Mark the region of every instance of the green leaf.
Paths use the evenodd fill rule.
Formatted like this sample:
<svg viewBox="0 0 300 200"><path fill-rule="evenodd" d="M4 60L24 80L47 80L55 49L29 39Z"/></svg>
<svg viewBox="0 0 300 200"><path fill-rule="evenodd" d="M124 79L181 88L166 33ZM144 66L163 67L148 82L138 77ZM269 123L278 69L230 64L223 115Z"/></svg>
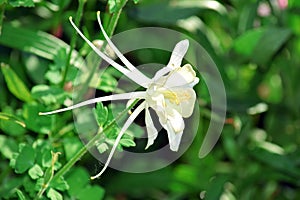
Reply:
<svg viewBox="0 0 300 200"><path fill-rule="evenodd" d="M178 20L185 19L197 14L203 10L213 10L221 14L226 14L227 12L226 8L222 4L217 1L209 0L211 1L177 1L173 2L169 1L153 1L147 4L141 4L134 8L134 12L133 10L130 14L136 19L148 22L152 22L158 24L177 24Z"/></svg>
<svg viewBox="0 0 300 200"><path fill-rule="evenodd" d="M206 192L205 199L207 200L211 200L220 199L221 196L224 190L224 184L228 181L228 177L224 175L220 175L216 177L212 180L212 181L209 187Z"/></svg>
<svg viewBox="0 0 300 200"><path fill-rule="evenodd" d="M110 13L112 13L116 11L118 2L120 1L118 0L119 1L115 0L108 0L109 10Z"/></svg>
<svg viewBox="0 0 300 200"><path fill-rule="evenodd" d="M9 4L14 7L34 7L34 3L33 0L8 0Z"/></svg>
<svg viewBox="0 0 300 200"><path fill-rule="evenodd" d="M35 157L35 151L31 146L27 145L25 145L21 150L17 158L16 159L15 168L15 172L18 173L23 173L27 170L34 165Z"/></svg>
<svg viewBox="0 0 300 200"><path fill-rule="evenodd" d="M35 83L41 84L42 83L46 80L44 80L44 75L49 68L49 60L44 59L36 55L25 53L22 54L22 59L26 68L27 74L31 80Z"/></svg>
<svg viewBox="0 0 300 200"><path fill-rule="evenodd" d="M155 2L150 4L146 4L146 5L141 4L133 9L136 11L131 13L133 17L139 20L145 21L148 22L153 22L161 24L175 24L178 20L187 18L188 17L197 13L199 9L195 7L195 3L193 7L189 7L187 8L170 5L171 4L167 1L161 1L159 2Z"/></svg>
<svg viewBox="0 0 300 200"><path fill-rule="evenodd" d="M102 143L100 144L96 144L97 150L100 152L98 153L103 153L109 149L108 145L106 143Z"/></svg>
<svg viewBox="0 0 300 200"><path fill-rule="evenodd" d="M266 64L279 49L288 39L291 35L291 31L288 29L276 27L273 27L266 29L263 35L258 42L254 49L252 53L252 59L257 63L262 65Z"/></svg>
<svg viewBox="0 0 300 200"><path fill-rule="evenodd" d="M19 198L19 200L26 200L26 198L21 190L17 189L16 192Z"/></svg>
<svg viewBox="0 0 300 200"><path fill-rule="evenodd" d="M50 188L48 192L47 193L47 197L51 199L52 200L63 200L63 196L58 192L55 190L51 188Z"/></svg>
<svg viewBox="0 0 300 200"><path fill-rule="evenodd" d="M35 186L35 189L34 187L35 191L40 191L44 186L44 182L45 184L44 179L45 178L41 178L37 179Z"/></svg>
<svg viewBox="0 0 300 200"><path fill-rule="evenodd" d="M67 97L67 93L62 89L58 87L54 86L42 85L37 85L32 88L31 92L34 99L41 100L44 104L48 105L53 104L58 104L56 103L62 104Z"/></svg>
<svg viewBox="0 0 300 200"><path fill-rule="evenodd" d="M33 179L37 179L43 176L44 173L41 167L37 164L34 165L34 166L30 168L28 172L29 176Z"/></svg>
<svg viewBox="0 0 300 200"><path fill-rule="evenodd" d="M271 27L269 28L261 28L247 31L242 35L235 40L233 47L236 52L249 58L255 62L261 65L265 65L279 49L287 40L291 36L291 31L287 29L275 27Z"/></svg>
<svg viewBox="0 0 300 200"><path fill-rule="evenodd" d="M39 116L39 114L38 113L46 110L45 107L40 104L32 103L28 104L25 104L23 107L23 116L25 120L27 127L28 128L39 133L48 134L50 133L52 129L53 121L55 119L55 115L49 116Z"/></svg>
<svg viewBox="0 0 300 200"><path fill-rule="evenodd" d="M256 29L253 29L246 32L235 40L233 47L236 52L245 56L251 56L252 53L255 47L260 39L264 33L264 29L260 28Z"/></svg>
<svg viewBox="0 0 300 200"><path fill-rule="evenodd" d="M120 144L125 147L132 147L136 146L135 141L134 143L133 139L131 139L125 138L127 139L123 138L120 140Z"/></svg>
<svg viewBox="0 0 300 200"><path fill-rule="evenodd" d="M15 193L16 188L18 188L22 187L23 181L21 178L13 177L15 178L11 178L7 181L2 182L0 189L0 194L1 200L4 199L14 199L16 198L12 198L12 194Z"/></svg>
<svg viewBox="0 0 300 200"><path fill-rule="evenodd" d="M69 45L63 41L52 35L45 32L29 30L21 27L18 27L8 24L3 23L3 29L2 34L0 38L0 44L27 52L34 54L47 59L53 60L58 52L62 48L69 50ZM83 68L84 59L75 51L72 52L72 57L71 61L73 65L79 68Z"/></svg>
<svg viewBox="0 0 300 200"><path fill-rule="evenodd" d="M0 123L0 127L2 131L9 135L14 136L20 136L25 134L26 130L24 127L25 125L25 123L18 120L19 119L12 114L15 112L11 107L7 106L5 106L2 111L5 113L1 114L0 112L0 119L7 119L11 119L9 120L1 120ZM8 118L9 116L11 118ZM7 118L5 118L6 116Z"/></svg>
<svg viewBox="0 0 300 200"><path fill-rule="evenodd" d="M80 192L79 196L78 194L78 199L83 200L100 200L104 198L105 190L102 188L98 186L89 186L85 188Z"/></svg>
<svg viewBox="0 0 300 200"><path fill-rule="evenodd" d="M62 74L62 70L66 65L67 60L68 58L66 50L66 48L62 48L58 50L57 55L54 56L54 65L53 63L50 67L50 70L46 72L45 77L47 79L53 84L57 84L61 83L62 79L63 79ZM74 71L75 70L71 71L74 72ZM69 71L68 74L70 73ZM71 69L73 69L72 67Z"/></svg>
<svg viewBox="0 0 300 200"><path fill-rule="evenodd" d="M48 168L52 166L52 155L50 150L47 151L47 150L43 152L42 157L42 165L43 167L47 167Z"/></svg>
<svg viewBox="0 0 300 200"><path fill-rule="evenodd" d="M23 127L26 127L25 123L22 121L17 117L11 114L5 113L1 113L0 111L0 119L3 120L8 120L12 121L17 124Z"/></svg>
<svg viewBox="0 0 300 200"><path fill-rule="evenodd" d="M92 79L89 84L89 86L103 91L106 92L116 92L116 90L118 83L115 77L112 75L110 75L114 73L108 72L104 72L100 71L100 72L94 74L93 78Z"/></svg>
<svg viewBox="0 0 300 200"><path fill-rule="evenodd" d="M11 68L7 65L3 63L1 63L1 69L3 74L8 88L10 92L14 95L19 99L26 102L32 101L32 98L28 89L24 83Z"/></svg>
<svg viewBox="0 0 300 200"><path fill-rule="evenodd" d="M249 4L245 4L243 8L241 9L240 14L238 28L239 32L242 33L246 31L247 30L252 28L255 20L256 20L257 16L258 2L253 3L251 2L247 3Z"/></svg>
<svg viewBox="0 0 300 200"><path fill-rule="evenodd" d="M68 184L64 179L63 177L58 178L60 179L56 179L52 181L51 180L50 187L51 187L61 191L64 191L69 189L69 185Z"/></svg>
<svg viewBox="0 0 300 200"><path fill-rule="evenodd" d="M23 182L24 190L23 189L21 190L25 193L26 197L27 198L31 200L33 198L29 198L27 197L32 197L36 196L36 194L38 190L35 190L36 182L29 179L31 178L27 176L23 178Z"/></svg>
<svg viewBox="0 0 300 200"><path fill-rule="evenodd" d="M70 172L66 178L67 184L68 182L69 188L68 193L72 196L77 196L83 188L85 188L88 184L90 179L89 178L89 174L82 168L76 168L72 171Z"/></svg>
<svg viewBox="0 0 300 200"><path fill-rule="evenodd" d="M70 160L83 146L82 142L77 138L73 137L68 137L70 138L65 138L63 142L65 154L67 160Z"/></svg>
<svg viewBox="0 0 300 200"><path fill-rule="evenodd" d="M286 174L289 174L290 176L300 178L300 172L297 165L297 162L296 162L288 157L287 155L282 155L275 153L269 151L258 147L253 150L250 151L250 155L252 156L261 162L269 166Z"/></svg>
<svg viewBox="0 0 300 200"><path fill-rule="evenodd" d="M11 138L7 137L3 135L0 135L0 151L4 157L9 158L7 159L12 159L13 157L14 152L17 152L18 150L18 146L16 141Z"/></svg>
<svg viewBox="0 0 300 200"><path fill-rule="evenodd" d="M107 122L108 116L108 108L103 106L102 102L98 102L100 103L97 103L96 108L93 109L94 114L96 118L97 122L100 127L104 127L102 126Z"/></svg>
<svg viewBox="0 0 300 200"><path fill-rule="evenodd" d="M45 77L48 80L53 84L59 84L62 80L62 75L60 71L56 71L50 70L46 72Z"/></svg>

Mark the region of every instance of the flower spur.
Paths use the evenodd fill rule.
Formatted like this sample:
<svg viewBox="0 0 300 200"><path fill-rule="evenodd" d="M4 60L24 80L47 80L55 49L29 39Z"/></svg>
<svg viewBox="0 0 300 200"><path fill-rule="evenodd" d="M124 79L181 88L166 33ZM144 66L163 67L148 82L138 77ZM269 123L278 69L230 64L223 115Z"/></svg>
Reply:
<svg viewBox="0 0 300 200"><path fill-rule="evenodd" d="M69 107L48 112L43 112L39 115L47 115L62 112L98 102L117 100L129 100L128 104L136 99L143 99L142 103L133 111L121 129L117 137L105 164L101 171L90 179L97 178L101 176L108 166L119 143L126 130L133 122L136 117L145 109L145 120L148 139L146 149L153 144L157 136L158 132L155 127L149 111L149 107L153 109L157 115L160 123L167 133L171 151L178 151L185 124L183 118L187 118L191 116L193 112L196 96L193 86L200 81L191 65L187 64L181 67L182 60L187 51L189 44L188 40L183 40L177 43L172 52L169 63L164 67L156 72L153 78L149 78L142 73L126 59L123 55L112 42L106 33L102 25L100 18L100 13L98 10L97 18L100 28L108 44L125 66L124 67L114 61L108 56L102 52L91 42L87 39L74 23L70 16L70 22L77 32L99 56L134 82L146 89L145 91L139 91L120 94L116 94L92 99L79 103Z"/></svg>

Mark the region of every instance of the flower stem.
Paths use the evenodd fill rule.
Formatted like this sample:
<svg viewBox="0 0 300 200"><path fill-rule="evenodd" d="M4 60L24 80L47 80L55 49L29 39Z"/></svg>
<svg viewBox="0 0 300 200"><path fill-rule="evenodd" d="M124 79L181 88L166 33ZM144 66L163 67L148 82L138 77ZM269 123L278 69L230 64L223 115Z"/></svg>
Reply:
<svg viewBox="0 0 300 200"><path fill-rule="evenodd" d="M58 179L62 176L79 160L80 160L83 155L94 145L96 141L99 142L103 142L105 141L105 137L103 133L107 131L114 126L116 122L132 108L138 102L137 98L131 105L124 110L106 126L100 131L98 129L98 132L94 138L93 138L74 155L54 176L52 180L53 181L57 180ZM127 2L129 0L121 0L117 9L113 14L111 18L110 22L107 28L107 32L108 36L112 35L114 31L123 8ZM68 69L70 65L71 53L74 48L76 40L76 36L73 36L71 42L69 56L68 58L69 60L64 76L63 83L64 83ZM90 81L94 73L98 66L99 65L94 65L94 66L81 91L84 94L88 87ZM75 23L78 24L80 20L80 18L82 14L83 7L85 0L79 0L79 5L78 12L76 16ZM104 43L103 47L102 45L102 50L105 49L106 43ZM72 44L73 39L74 40L74 44ZM78 95L81 96L83 95Z"/></svg>
<svg viewBox="0 0 300 200"><path fill-rule="evenodd" d="M121 117L125 115L139 100L140 99L136 99L130 106L125 109L120 113L119 113L117 117L113 119L110 123L103 128L104 129L99 128L98 133L84 146L62 167L54 176L52 180L54 181L64 175L76 162L81 159L81 158L90 148L94 146L95 142L100 142L98 143L104 142L106 138L105 137L103 133L107 131L113 127L117 121L121 119Z"/></svg>
<svg viewBox="0 0 300 200"><path fill-rule="evenodd" d="M63 78L61 83L61 87L63 87L65 83L67 76L71 63L70 63L71 61L72 53L75 47L76 42L77 38L77 34L74 33L71 39L69 53L68 51L68 56L66 61L66 65L65 69L63 73ZM78 0L79 5L76 13L75 22L77 24L79 24L82 17L84 5L86 2L86 0Z"/></svg>

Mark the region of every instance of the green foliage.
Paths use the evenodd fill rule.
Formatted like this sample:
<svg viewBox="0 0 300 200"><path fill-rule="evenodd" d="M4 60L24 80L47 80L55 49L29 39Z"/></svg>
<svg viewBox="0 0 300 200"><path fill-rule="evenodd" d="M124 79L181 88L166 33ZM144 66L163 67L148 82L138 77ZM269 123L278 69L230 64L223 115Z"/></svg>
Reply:
<svg viewBox="0 0 300 200"><path fill-rule="evenodd" d="M88 200L95 200L102 199L104 196L104 189L98 186L93 186L89 184L89 174L84 169L80 168L76 168L71 171L71 172L67 177L66 181L67 181L70 187L68 193L72 196L76 197L77 199Z"/></svg>
<svg viewBox="0 0 300 200"><path fill-rule="evenodd" d="M28 89L26 86L13 70L8 66L4 64L1 64L1 69L5 79L7 86L11 93L21 100L26 102L30 102L32 99Z"/></svg>
<svg viewBox="0 0 300 200"><path fill-rule="evenodd" d="M179 0L181 1L137 0L80 1L60 0L0 0L0 58L1 62L0 89L0 199L47 199L56 200L65 199L94 200L105 199L210 199L300 199L299 147L300 95L300 30L299 1L293 0L288 1L288 6L280 5L278 1L240 1L236 0L222 1L209 0L203 1ZM78 18L76 22L90 39L103 39L98 29L94 29L95 19L95 8L100 9L110 36L117 22L117 32L148 26L160 26L184 32L202 45L217 64L226 88L227 100L227 119L220 140L209 155L202 159L198 159L198 152L212 114L217 117L217 113L211 113L210 106L211 100L204 81L195 87L201 107L198 133L192 145L182 157L167 167L158 171L141 174L133 174L109 170L99 180L91 181L89 177L101 168L97 160L89 155L83 143L91 141L97 133L87 131L79 133L74 121L93 121L101 137L97 138L93 151L95 155L109 152L117 137L125 118L115 115L125 109L117 105L97 103L88 115L85 110L74 110L74 116L69 112L46 116L39 116L40 112L52 110L68 106L81 98L91 98L91 91L96 90L100 95L123 92L118 83L119 73L111 69L103 70L95 57L74 32L68 21L69 15ZM166 52L148 50L128 53L130 59L135 65L147 63L166 63L170 56ZM134 151L144 151L144 144L135 139L145 133L136 122L132 125L122 138L118 147L120 151L124 148ZM164 137L158 137L154 144L165 144ZM157 42L152 38L142 38L151 43ZM127 1L126 9L120 10ZM193 55L193 49L189 49L189 53ZM77 6L83 8L83 13Z"/></svg>
<svg viewBox="0 0 300 200"><path fill-rule="evenodd" d="M34 3L33 0L8 0L9 4L14 7L34 7Z"/></svg>

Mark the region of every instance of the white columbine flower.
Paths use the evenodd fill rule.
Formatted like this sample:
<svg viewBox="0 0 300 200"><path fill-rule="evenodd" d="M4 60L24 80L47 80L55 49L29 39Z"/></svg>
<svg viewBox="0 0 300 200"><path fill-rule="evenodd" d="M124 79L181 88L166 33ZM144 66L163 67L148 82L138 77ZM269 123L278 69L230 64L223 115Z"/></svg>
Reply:
<svg viewBox="0 0 300 200"><path fill-rule="evenodd" d="M143 99L143 102L134 110L125 123L120 132L114 144L106 162L102 170L95 176L91 177L92 179L97 178L103 173L108 166L111 159L124 133L141 111L145 109L145 119L148 138L146 149L153 144L157 136L158 132L153 123L149 110L150 107L155 111L163 128L167 131L171 151L178 151L179 146L185 125L183 118L187 118L191 116L193 112L196 96L193 86L198 83L199 80L196 76L196 74L191 65L187 64L181 67L182 60L187 51L189 43L188 40L183 40L177 43L172 53L169 63L163 68L156 72L155 76L151 79L146 76L142 73L127 60L111 41L103 28L100 18L100 12L97 12L97 18L102 32L108 44L114 51L126 67L121 66L101 51L91 42L86 38L73 22L70 16L70 22L77 32L99 56L130 79L146 89L145 91L140 91L120 94L116 94L92 99L79 103L69 107L49 112L39 113L42 115L52 114L74 109L83 106L99 102L117 100L128 99L129 103L136 99Z"/></svg>

